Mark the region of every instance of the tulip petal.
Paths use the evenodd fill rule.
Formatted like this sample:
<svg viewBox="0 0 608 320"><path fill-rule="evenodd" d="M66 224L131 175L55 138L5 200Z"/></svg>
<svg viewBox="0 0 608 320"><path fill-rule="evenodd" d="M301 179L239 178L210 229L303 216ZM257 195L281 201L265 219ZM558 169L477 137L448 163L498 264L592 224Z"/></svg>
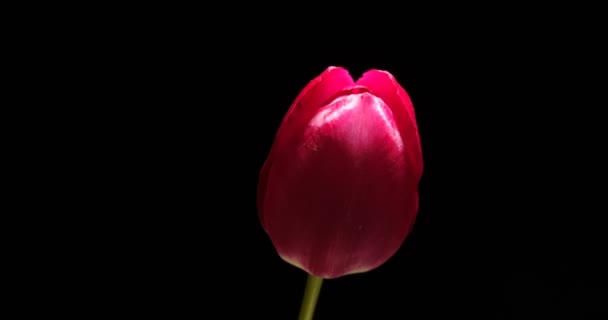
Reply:
<svg viewBox="0 0 608 320"><path fill-rule="evenodd" d="M354 81L346 69L332 66L328 68L320 75L314 79L301 91L292 104L282 122L281 127L287 123L292 119L305 120L305 122L322 106L331 101L327 101L343 89L353 85ZM302 116L303 113L308 116Z"/></svg>
<svg viewBox="0 0 608 320"><path fill-rule="evenodd" d="M418 181L422 175L423 165L422 155L418 130L414 109L410 98L406 91L402 88L390 72L372 69L363 74L363 75L355 84L364 86L370 89L373 94L381 98L391 109L395 117L405 145L408 151L409 161L414 164L416 169L415 176Z"/></svg>
<svg viewBox="0 0 608 320"><path fill-rule="evenodd" d="M286 261L314 275L325 278L334 278L349 274L368 271L381 265L395 253L411 229L418 207L417 185L411 182L413 168L407 166L404 141L399 131L391 109L384 100L367 92L339 96L329 104L320 108L300 132L294 132L291 142L277 145L271 165L264 169L267 183L262 204L265 220L265 227L279 255Z"/></svg>
<svg viewBox="0 0 608 320"><path fill-rule="evenodd" d="M260 173L257 194L257 202L258 214L263 227L266 229L264 221L263 200L267 183L268 169L272 164L275 151L278 145L290 143L295 133L301 132L308 122L313 116L317 110L327 103L346 87L352 86L354 82L348 71L340 67L329 67L320 75L308 83L306 87L302 90L291 105L278 130L269 155Z"/></svg>

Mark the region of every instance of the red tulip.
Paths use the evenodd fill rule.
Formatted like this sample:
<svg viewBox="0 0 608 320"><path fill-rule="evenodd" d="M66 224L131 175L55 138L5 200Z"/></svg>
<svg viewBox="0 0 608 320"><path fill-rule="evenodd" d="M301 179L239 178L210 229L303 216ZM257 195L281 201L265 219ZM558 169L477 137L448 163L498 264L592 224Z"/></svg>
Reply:
<svg viewBox="0 0 608 320"><path fill-rule="evenodd" d="M268 157L260 173L257 198L260 221L280 256L286 261L317 277L328 279L371 270L383 264L398 250L413 226L418 208L418 186L423 167L421 150L414 110L409 96L389 72L371 69L355 82L344 68L330 67L306 86L292 104L281 124Z"/></svg>

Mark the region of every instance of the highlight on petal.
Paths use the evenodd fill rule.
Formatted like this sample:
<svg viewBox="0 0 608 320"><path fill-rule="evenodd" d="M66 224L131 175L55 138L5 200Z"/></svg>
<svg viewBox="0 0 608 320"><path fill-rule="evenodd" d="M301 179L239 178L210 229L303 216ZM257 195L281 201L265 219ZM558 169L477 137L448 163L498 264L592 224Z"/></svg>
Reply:
<svg viewBox="0 0 608 320"><path fill-rule="evenodd" d="M422 174L423 166L422 154L416 119L414 109L410 98L406 91L402 88L393 76L387 71L372 69L363 74L363 75L355 84L364 86L370 89L373 94L383 99L392 111L409 154L409 158L414 166L416 179L420 179Z"/></svg>

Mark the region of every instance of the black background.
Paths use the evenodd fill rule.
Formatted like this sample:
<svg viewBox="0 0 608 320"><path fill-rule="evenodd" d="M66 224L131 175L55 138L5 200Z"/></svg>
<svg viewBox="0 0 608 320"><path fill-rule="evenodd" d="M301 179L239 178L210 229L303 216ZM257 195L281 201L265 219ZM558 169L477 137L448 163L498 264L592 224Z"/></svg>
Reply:
<svg viewBox="0 0 608 320"><path fill-rule="evenodd" d="M346 67L355 79L371 67L390 71L410 94L416 111L426 168L420 186L420 210L414 230L394 257L374 271L324 282L315 319L435 319L439 317L460 317L486 319L587 319L607 310L598 228L592 221L598 214L589 200L594 194L594 174L587 170L598 147L590 142L597 127L590 111L598 103L589 93L598 86L591 79L597 72L587 53L595 52L583 34L568 34L568 28L516 31L508 26L487 31L480 27L440 28L433 32L430 24L417 29L404 28L386 37L344 32L331 33L321 40L320 33L289 33L274 25L266 28L246 26L220 34L175 20L171 30L136 28L108 53L117 66L109 91L125 93L113 115L119 126L111 159L119 174L110 197L118 200L110 222L114 233L107 268L112 289L108 304L130 307L131 311L179 317L189 315L212 319L237 318L296 319L307 274L280 260L259 222L255 204L258 175L282 117L301 89L330 65Z"/></svg>

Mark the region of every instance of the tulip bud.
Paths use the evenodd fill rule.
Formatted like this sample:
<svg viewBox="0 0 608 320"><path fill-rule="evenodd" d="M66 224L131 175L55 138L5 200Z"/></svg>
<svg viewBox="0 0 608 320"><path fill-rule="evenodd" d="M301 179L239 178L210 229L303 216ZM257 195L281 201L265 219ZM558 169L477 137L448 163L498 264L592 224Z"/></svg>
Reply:
<svg viewBox="0 0 608 320"><path fill-rule="evenodd" d="M398 250L413 226L418 208L418 187L423 167L420 143L414 110L409 96L389 72L371 69L355 82L344 68L330 67L306 86L297 97L284 117L259 177L257 204L261 223L281 258L312 275L328 279L371 270L383 264Z"/></svg>

